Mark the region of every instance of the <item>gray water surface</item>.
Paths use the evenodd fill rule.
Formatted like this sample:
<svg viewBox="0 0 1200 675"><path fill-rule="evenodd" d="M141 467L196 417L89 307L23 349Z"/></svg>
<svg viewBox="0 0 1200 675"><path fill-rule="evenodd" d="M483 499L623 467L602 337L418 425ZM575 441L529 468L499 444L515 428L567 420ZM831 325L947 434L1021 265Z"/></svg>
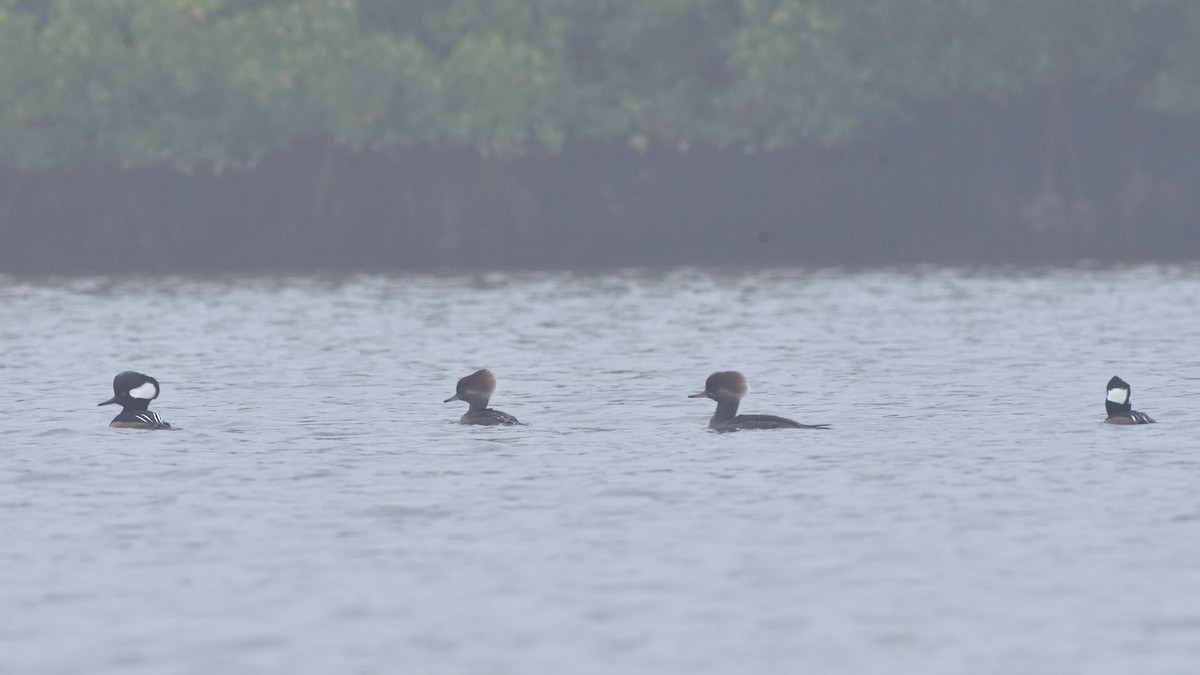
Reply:
<svg viewBox="0 0 1200 675"><path fill-rule="evenodd" d="M0 673L1188 673L1200 671L1200 465L1195 391L1200 372L1200 268L1195 265L1076 269L698 270L415 276L0 279L0 453ZM830 431L706 432L712 401L687 399L713 370L741 369L752 385L741 410L834 425ZM112 376L124 369L147 371L163 384L154 408L180 431L109 430ZM459 376L490 367L501 382L492 404L530 424L515 428L460 427L461 403L442 404ZM1160 421L1140 428L1103 425L1104 384L1115 373L1132 383L1134 405Z"/></svg>

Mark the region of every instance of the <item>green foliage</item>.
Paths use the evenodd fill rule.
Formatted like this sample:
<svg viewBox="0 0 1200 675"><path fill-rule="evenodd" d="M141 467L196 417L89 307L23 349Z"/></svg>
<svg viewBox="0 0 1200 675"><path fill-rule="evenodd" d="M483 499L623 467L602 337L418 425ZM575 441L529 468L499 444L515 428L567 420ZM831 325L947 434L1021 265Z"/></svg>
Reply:
<svg viewBox="0 0 1200 675"><path fill-rule="evenodd" d="M1200 23L1200 3L1168 0L1144 0L1144 10L1148 13L1153 12L1156 18L1153 27L1159 34L1161 47L1155 53L1159 67L1150 73L1144 91L1147 104L1154 109L1184 115L1195 115L1200 109Z"/></svg>
<svg viewBox="0 0 1200 675"><path fill-rule="evenodd" d="M743 0L743 21L740 29L727 40L730 66L736 75L731 86L721 96L724 135L731 141L747 141L754 147L779 148L809 137L831 144L853 138L872 118L892 113L894 105L873 82L869 58L858 58L846 48L845 35L852 17L841 8L800 0Z"/></svg>
<svg viewBox="0 0 1200 675"><path fill-rule="evenodd" d="M650 142L679 146L714 139L717 92L728 85L729 77L721 41L737 24L737 5L733 0L613 0L602 3L576 2L573 52L578 60L573 66L585 102L573 127L580 135L629 140L641 147Z"/></svg>
<svg viewBox="0 0 1200 675"><path fill-rule="evenodd" d="M0 163L24 169L95 163L121 167L167 165L187 170L246 166L302 140L325 139L352 151L421 145L470 147L492 155L558 151L569 137L583 137L641 147L698 145L770 150L808 141L837 144L907 116L925 102L955 99L1005 100L1068 83L1134 92L1142 106L1183 115L1200 113L1200 2L1186 0L407 0L0 0Z"/></svg>

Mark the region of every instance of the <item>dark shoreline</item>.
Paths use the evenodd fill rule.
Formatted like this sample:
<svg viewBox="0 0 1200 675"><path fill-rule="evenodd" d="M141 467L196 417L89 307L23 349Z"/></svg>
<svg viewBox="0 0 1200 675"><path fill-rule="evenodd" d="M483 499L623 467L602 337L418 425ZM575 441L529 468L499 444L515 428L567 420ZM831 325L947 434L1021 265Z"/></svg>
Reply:
<svg viewBox="0 0 1200 675"><path fill-rule="evenodd" d="M470 150L411 149L400 153L348 153L324 141L302 145L248 170L218 174L160 169L119 170L96 165L70 171L0 172L0 273L196 272L213 271L407 270L745 264L787 265L1065 263L1085 259L1113 262L1200 259L1200 123L1137 112L1134 132L1129 130L1130 109L1113 115L1114 100L1075 105L1070 134L1048 147L1043 122L1046 101L1030 100L1021 105L931 108L912 124L841 147L807 146L758 155L733 149L635 149L573 141L559 154L492 160Z"/></svg>

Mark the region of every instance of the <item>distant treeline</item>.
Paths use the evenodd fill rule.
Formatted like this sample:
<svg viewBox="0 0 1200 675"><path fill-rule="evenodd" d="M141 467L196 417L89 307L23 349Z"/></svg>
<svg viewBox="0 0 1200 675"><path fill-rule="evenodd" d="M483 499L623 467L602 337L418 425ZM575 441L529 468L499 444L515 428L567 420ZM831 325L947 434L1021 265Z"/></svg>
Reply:
<svg viewBox="0 0 1200 675"><path fill-rule="evenodd" d="M1200 235L1200 1L1179 0L0 0L0 271L70 270L139 269L268 268L826 260L1196 255Z"/></svg>

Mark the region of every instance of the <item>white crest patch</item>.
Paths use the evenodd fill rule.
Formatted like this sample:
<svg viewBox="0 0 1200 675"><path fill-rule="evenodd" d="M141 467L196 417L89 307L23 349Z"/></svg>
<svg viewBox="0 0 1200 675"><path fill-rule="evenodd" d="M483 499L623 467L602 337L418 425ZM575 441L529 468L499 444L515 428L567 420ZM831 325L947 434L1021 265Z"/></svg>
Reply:
<svg viewBox="0 0 1200 675"><path fill-rule="evenodd" d="M152 382L146 382L141 385L129 391L129 397L145 400L150 400L154 398L158 395L158 390Z"/></svg>
<svg viewBox="0 0 1200 675"><path fill-rule="evenodd" d="M1129 391L1125 388L1115 387L1107 391L1107 400L1113 402L1120 404L1123 404L1127 402L1129 397Z"/></svg>

